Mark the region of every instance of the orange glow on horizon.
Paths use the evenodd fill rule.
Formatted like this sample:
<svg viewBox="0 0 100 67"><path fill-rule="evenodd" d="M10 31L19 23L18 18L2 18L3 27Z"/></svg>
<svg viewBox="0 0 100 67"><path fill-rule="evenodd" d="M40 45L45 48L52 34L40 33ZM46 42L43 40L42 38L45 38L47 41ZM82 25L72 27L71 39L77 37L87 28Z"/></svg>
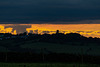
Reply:
<svg viewBox="0 0 100 67"><path fill-rule="evenodd" d="M1 25L0 26L0 33L10 33L16 35L17 33L15 31L17 30L14 30L14 33L13 30L13 28L9 27L10 28L5 28L5 26Z"/></svg>
<svg viewBox="0 0 100 67"><path fill-rule="evenodd" d="M18 26L21 25L19 26L24 26L25 27L27 32L30 33L30 32L33 33L31 32L38 34L42 34L46 33L51 34L56 33L56 30L58 30L62 33L66 34L67 33L78 33L84 36L88 37L92 36L90 37L99 37L100 39L100 24L4 24L0 24L0 33L11 33L15 35L19 32L16 31L19 31L19 27ZM21 32L26 32L22 30ZM15 27L16 25L16 28L13 27ZM23 27L20 29L21 30ZM30 27L27 27L28 26Z"/></svg>
<svg viewBox="0 0 100 67"><path fill-rule="evenodd" d="M58 30L62 33L66 33L64 34L69 33L78 33L84 36L89 37L100 37L100 32L99 34L100 30L100 24L31 24L31 28L26 28L26 30L29 34L30 31L33 31L33 33L43 34L43 31L50 31L49 32L49 34L56 33L56 30ZM37 29L37 33L36 31ZM48 33L48 32L47 32L47 33Z"/></svg>

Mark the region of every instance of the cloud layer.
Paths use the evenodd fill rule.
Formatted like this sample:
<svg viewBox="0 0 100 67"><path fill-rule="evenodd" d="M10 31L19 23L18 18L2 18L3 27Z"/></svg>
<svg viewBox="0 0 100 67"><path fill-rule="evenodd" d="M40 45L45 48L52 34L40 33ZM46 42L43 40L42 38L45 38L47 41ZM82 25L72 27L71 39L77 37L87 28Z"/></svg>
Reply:
<svg viewBox="0 0 100 67"><path fill-rule="evenodd" d="M100 0L15 0L17 1L13 0L0 0L0 23L6 23L4 22L9 23L49 23L54 22L58 23L59 22L63 22L61 23L66 22L66 23L68 22L90 20L100 20Z"/></svg>

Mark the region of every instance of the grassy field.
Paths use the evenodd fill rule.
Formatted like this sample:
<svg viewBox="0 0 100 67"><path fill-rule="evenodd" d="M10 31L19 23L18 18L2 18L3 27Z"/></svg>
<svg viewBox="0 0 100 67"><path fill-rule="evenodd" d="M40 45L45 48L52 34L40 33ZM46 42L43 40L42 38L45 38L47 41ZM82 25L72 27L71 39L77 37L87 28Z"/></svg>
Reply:
<svg viewBox="0 0 100 67"><path fill-rule="evenodd" d="M81 64L75 63L71 64L65 63L0 63L0 67L100 67L100 65L94 64Z"/></svg>
<svg viewBox="0 0 100 67"><path fill-rule="evenodd" d="M82 45L84 46L78 45L81 44L76 42L73 44L77 44L76 45L72 45L72 43L71 42L65 43L67 44L63 44L49 43L40 42L34 43L29 42L21 45L20 46L21 48L25 48L34 49L37 51L35 52L40 52L41 48L45 48L50 51L57 53L66 53L77 54L81 54L81 49L83 49L83 53L85 54L92 55L100 55L100 46L96 44L89 43L86 45ZM91 49L91 50L87 52L87 51L90 47Z"/></svg>

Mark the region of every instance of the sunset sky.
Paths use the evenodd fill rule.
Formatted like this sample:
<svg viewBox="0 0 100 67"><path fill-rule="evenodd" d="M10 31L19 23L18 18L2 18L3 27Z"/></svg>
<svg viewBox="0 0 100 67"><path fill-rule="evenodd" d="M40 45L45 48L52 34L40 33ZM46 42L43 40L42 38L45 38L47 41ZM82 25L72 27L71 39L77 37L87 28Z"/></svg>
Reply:
<svg viewBox="0 0 100 67"><path fill-rule="evenodd" d="M7 24L12 23L36 23L34 24L41 23L57 23L55 24L62 23L60 24L67 23L72 24L72 23L76 24L77 23L81 23L79 24L83 23L87 24L88 23L100 23L100 22L96 22L97 20L99 21L100 19L100 0L15 0L17 1L13 0L0 0L0 23L9 23ZM83 22L83 21L87 21L88 22Z"/></svg>
<svg viewBox="0 0 100 67"><path fill-rule="evenodd" d="M13 34L17 33L21 33L26 31L29 32L37 33L38 30L38 33L53 33L58 29L61 31L59 32L67 33L74 32L79 33L85 36L100 37L100 4L100 0L15 0L0 0L0 33L13 33Z"/></svg>
<svg viewBox="0 0 100 67"><path fill-rule="evenodd" d="M25 32L37 34L45 34L43 33L51 34L56 33L56 30L59 30L61 34L62 33L66 34L69 33L78 33L84 36L89 37L99 37L100 39L100 24L1 24L0 27L0 33L10 33L15 34L19 33L17 34Z"/></svg>

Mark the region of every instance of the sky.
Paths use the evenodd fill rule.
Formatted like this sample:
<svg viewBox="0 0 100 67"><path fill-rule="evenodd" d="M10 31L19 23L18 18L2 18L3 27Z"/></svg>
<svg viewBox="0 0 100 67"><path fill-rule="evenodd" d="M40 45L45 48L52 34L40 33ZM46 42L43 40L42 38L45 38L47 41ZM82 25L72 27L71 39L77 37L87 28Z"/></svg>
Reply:
<svg viewBox="0 0 100 67"><path fill-rule="evenodd" d="M60 32L61 33L67 34L70 33L78 33L86 37L99 37L100 39L100 24L0 24L0 33L11 33L15 35L18 34L25 32L29 33L40 34L45 34L43 33L51 34L55 34L58 29Z"/></svg>
<svg viewBox="0 0 100 67"><path fill-rule="evenodd" d="M85 36L100 37L100 32L99 34L100 26L100 0L0 0L0 33L10 33L14 34L18 33L22 33L26 31L29 32L37 33L38 30L38 33L50 33L56 31L58 28L61 32L66 33L73 32L77 32Z"/></svg>
<svg viewBox="0 0 100 67"><path fill-rule="evenodd" d="M28 23L37 24L46 24L44 23L49 24L93 24L98 23L99 25L100 21L100 0L0 0L0 24L18 24L16 23L24 24L22 23L30 24Z"/></svg>

